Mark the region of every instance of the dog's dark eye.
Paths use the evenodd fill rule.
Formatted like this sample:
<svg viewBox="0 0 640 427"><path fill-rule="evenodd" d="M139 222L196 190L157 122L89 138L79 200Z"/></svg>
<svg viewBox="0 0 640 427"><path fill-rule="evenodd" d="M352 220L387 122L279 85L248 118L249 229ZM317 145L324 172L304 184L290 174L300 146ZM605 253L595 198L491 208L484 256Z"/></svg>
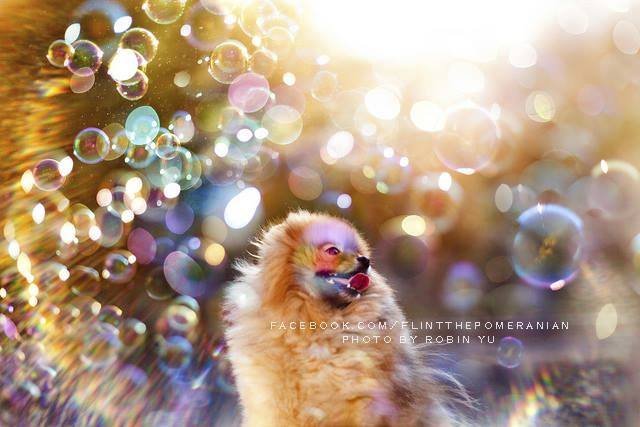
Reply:
<svg viewBox="0 0 640 427"><path fill-rule="evenodd" d="M333 246L329 246L324 249L325 253L326 253L333 256L339 255L341 252L337 247Z"/></svg>

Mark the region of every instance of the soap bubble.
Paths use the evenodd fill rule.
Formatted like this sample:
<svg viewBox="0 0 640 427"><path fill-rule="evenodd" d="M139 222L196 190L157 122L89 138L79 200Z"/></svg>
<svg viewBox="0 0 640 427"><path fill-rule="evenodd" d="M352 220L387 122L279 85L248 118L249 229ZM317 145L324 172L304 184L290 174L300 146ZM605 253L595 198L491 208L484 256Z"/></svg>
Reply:
<svg viewBox="0 0 640 427"><path fill-rule="evenodd" d="M276 54L278 59L284 59L289 55L294 43L294 38L290 31L286 28L277 26L268 30L262 40L264 46L270 51Z"/></svg>
<svg viewBox="0 0 640 427"><path fill-rule="evenodd" d="M270 77L276 69L277 65L277 56L272 52L266 49L262 48L254 51L251 55L249 59L249 69L253 72L261 75L265 77Z"/></svg>
<svg viewBox="0 0 640 427"><path fill-rule="evenodd" d="M181 294L196 297L203 295L207 287L205 273L200 265L188 255L183 252L175 251L166 256L164 263L164 272L166 280L175 291Z"/></svg>
<svg viewBox="0 0 640 427"><path fill-rule="evenodd" d="M135 275L137 267L135 256L130 252L126 250L115 250L105 256L102 273L102 277L110 282L122 284L130 281Z"/></svg>
<svg viewBox="0 0 640 427"><path fill-rule="evenodd" d="M483 276L481 271L473 264L469 262L458 262L452 266L447 275L444 283L443 294L443 300L446 306L454 310L462 312L466 311L474 307L480 300L482 296Z"/></svg>
<svg viewBox="0 0 640 427"><path fill-rule="evenodd" d="M126 134L132 144L140 146L145 146L153 141L157 135L160 129L160 120L158 115L152 107L148 106L142 106L133 110L128 116L125 123Z"/></svg>
<svg viewBox="0 0 640 427"><path fill-rule="evenodd" d="M582 221L574 212L562 206L549 204L534 206L522 213L518 219L519 229L515 237L513 245L513 262L516 273L527 282L533 285L542 287L557 286L558 282L568 282L576 276L581 258L582 252Z"/></svg>
<svg viewBox="0 0 640 427"><path fill-rule="evenodd" d="M50 44L46 57L51 64L52 65L59 68L65 67L74 53L74 48L68 43L63 40L56 40Z"/></svg>
<svg viewBox="0 0 640 427"><path fill-rule="evenodd" d="M269 99L270 95L269 83L266 78L261 75L250 72L241 75L234 79L229 86L228 93L229 102L232 106L236 107L241 111L247 113L252 113L257 111L264 107Z"/></svg>
<svg viewBox="0 0 640 427"><path fill-rule="evenodd" d="M145 96L148 90L149 84L148 78L144 71L138 69L135 74L131 79L121 82L116 82L116 88L118 92L123 98L132 101L138 100Z"/></svg>
<svg viewBox="0 0 640 427"><path fill-rule="evenodd" d="M186 37L187 42L194 47L200 50L207 51L211 51L220 43L228 39L230 31L234 28L225 22L227 16L213 14L206 8L205 2L201 1L190 7L186 15L185 24L189 26L190 31Z"/></svg>
<svg viewBox="0 0 640 427"><path fill-rule="evenodd" d="M268 132L267 138L274 143L281 145L287 145L295 141L301 135L303 124L300 113L295 109L286 105L275 105L265 112L262 118L262 125Z"/></svg>
<svg viewBox="0 0 640 427"><path fill-rule="evenodd" d="M93 42L86 40L80 40L72 43L73 52L66 64L67 68L73 73L83 76L87 76L96 73L102 64L103 51Z"/></svg>
<svg viewBox="0 0 640 427"><path fill-rule="evenodd" d="M120 330L120 336L122 343L128 352L132 351L142 346L145 340L147 328L144 322L134 318L130 318L121 323Z"/></svg>
<svg viewBox="0 0 640 427"><path fill-rule="evenodd" d="M200 3L206 10L215 15L228 15L232 13L238 4L237 0L200 0Z"/></svg>
<svg viewBox="0 0 640 427"><path fill-rule="evenodd" d="M145 0L142 5L142 9L151 20L159 24L169 24L178 20L184 11L186 0Z"/></svg>
<svg viewBox="0 0 640 427"><path fill-rule="evenodd" d="M243 32L250 37L262 35L262 30L260 27L260 22L264 21L267 17L277 14L278 10L276 6L269 0L249 0L243 4L239 17L239 24Z"/></svg>
<svg viewBox="0 0 640 427"><path fill-rule="evenodd" d="M211 54L208 70L212 77L217 81L224 84L228 84L245 71L247 67L248 59L248 55L246 47L240 42L235 40L228 40L221 43L215 48Z"/></svg>
<svg viewBox="0 0 640 427"><path fill-rule="evenodd" d="M472 104L465 104L451 109L447 112L443 129L436 137L434 149L439 160L447 167L458 172L469 175L488 165L492 159L497 149L500 136L500 131L493 117L486 111Z"/></svg>
<svg viewBox="0 0 640 427"><path fill-rule="evenodd" d="M609 219L627 218L637 211L640 186L640 174L634 166L626 162L619 160L602 160L599 164L594 167L591 172L591 180L588 186L588 201L591 208L596 209Z"/></svg>
<svg viewBox="0 0 640 427"><path fill-rule="evenodd" d="M69 277L66 282L70 287L74 294L84 296L94 296L100 292L101 288L100 277L98 273L95 269L83 266L73 266L69 271Z"/></svg>
<svg viewBox="0 0 640 427"><path fill-rule="evenodd" d="M124 128L120 123L111 123L102 129L108 137L110 142L109 151L104 160L113 160L118 158L124 154L128 147L129 141Z"/></svg>
<svg viewBox="0 0 640 427"><path fill-rule="evenodd" d="M115 362L122 344L118 336L118 329L111 325L106 323L94 323L89 328L84 337L84 342L83 351L81 355L81 359L84 364L91 368L101 368L109 365Z"/></svg>
<svg viewBox="0 0 640 427"><path fill-rule="evenodd" d="M156 55L158 48L158 41L154 34L148 30L143 28L133 28L128 30L123 34L119 43L119 48L124 49L131 49L140 53L146 62L151 62Z"/></svg>
<svg viewBox="0 0 640 427"><path fill-rule="evenodd" d="M154 300L165 300L176 294L175 291L170 287L165 278L163 267L156 267L147 274L144 285L147 295Z"/></svg>
<svg viewBox="0 0 640 427"><path fill-rule="evenodd" d="M311 86L311 94L313 98L321 102L325 102L330 101L336 92L338 84L337 78L335 74L331 72L322 70L318 72L314 77Z"/></svg>
<svg viewBox="0 0 640 427"><path fill-rule="evenodd" d="M70 78L69 84L70 88L73 93L84 93L90 90L93 86L95 82L95 75L90 69L85 67L79 70L77 74L72 74Z"/></svg>
<svg viewBox="0 0 640 427"><path fill-rule="evenodd" d="M108 324L117 328L121 324L123 312L119 307L112 305L104 305L100 310L98 316L98 320L103 323Z"/></svg>
<svg viewBox="0 0 640 427"><path fill-rule="evenodd" d="M150 145L135 145L131 144L128 149L124 160L126 164L135 169L141 169L146 167L152 164L156 158L155 157L155 149Z"/></svg>
<svg viewBox="0 0 640 427"><path fill-rule="evenodd" d="M51 159L45 159L38 162L31 170L36 187L44 191L53 191L58 189L65 183L65 176L62 175L60 171L60 166L58 161Z"/></svg>
<svg viewBox="0 0 640 427"><path fill-rule="evenodd" d="M497 360L499 364L507 368L514 368L520 365L523 352L523 346L520 340L513 337L505 337L500 340L497 351Z"/></svg>
<svg viewBox="0 0 640 427"><path fill-rule="evenodd" d="M74 154L81 162L89 164L95 164L105 159L109 151L109 146L110 142L108 137L102 130L95 128L86 128L77 134L74 143Z"/></svg>
<svg viewBox="0 0 640 427"><path fill-rule="evenodd" d="M132 49L118 49L109 62L108 74L117 82L125 82L131 79L136 75L136 71L141 67L146 67L146 62L140 53Z"/></svg>
<svg viewBox="0 0 640 427"><path fill-rule="evenodd" d="M177 136L172 133L163 133L156 139L156 154L162 159L168 160L174 158L177 154L177 150L180 145L180 141Z"/></svg>
<svg viewBox="0 0 640 427"><path fill-rule="evenodd" d="M168 130L175 134L178 138L181 143L186 143L192 140L195 134L195 126L191 114L185 111L178 111L173 114L168 127Z"/></svg>
<svg viewBox="0 0 640 427"><path fill-rule="evenodd" d="M159 365L164 372L170 374L180 370L186 368L191 361L193 350L191 343L186 338L179 336L172 336L166 339L160 337L158 345Z"/></svg>

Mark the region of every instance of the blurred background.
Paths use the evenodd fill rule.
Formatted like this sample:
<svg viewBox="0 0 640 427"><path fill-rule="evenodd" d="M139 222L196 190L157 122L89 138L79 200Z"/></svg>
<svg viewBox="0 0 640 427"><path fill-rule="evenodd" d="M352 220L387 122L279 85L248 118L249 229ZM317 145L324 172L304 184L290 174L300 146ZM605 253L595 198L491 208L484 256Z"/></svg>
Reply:
<svg viewBox="0 0 640 427"><path fill-rule="evenodd" d="M635 1L401 1L185 0L29 2L0 1L3 48L0 53L1 136L0 247L0 420L6 425L238 425L239 414L219 319L219 303L235 259L248 257L250 239L294 209L327 212L353 221L374 248L373 266L389 278L411 320L503 320L569 322L569 331L493 331L494 343L438 346L432 363L454 374L478 401L478 411L468 415L477 426L634 426L638 424L638 362L640 307L639 143L640 7ZM477 335L463 331L440 331L439 335Z"/></svg>

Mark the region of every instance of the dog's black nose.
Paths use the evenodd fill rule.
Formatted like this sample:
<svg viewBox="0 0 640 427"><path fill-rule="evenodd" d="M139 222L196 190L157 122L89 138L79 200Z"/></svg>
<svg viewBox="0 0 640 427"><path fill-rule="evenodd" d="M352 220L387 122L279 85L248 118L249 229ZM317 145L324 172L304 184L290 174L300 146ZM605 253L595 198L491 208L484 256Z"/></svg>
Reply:
<svg viewBox="0 0 640 427"><path fill-rule="evenodd" d="M365 271L369 268L370 264L370 259L364 256L359 256L358 255L357 260L359 264L359 270L361 270Z"/></svg>

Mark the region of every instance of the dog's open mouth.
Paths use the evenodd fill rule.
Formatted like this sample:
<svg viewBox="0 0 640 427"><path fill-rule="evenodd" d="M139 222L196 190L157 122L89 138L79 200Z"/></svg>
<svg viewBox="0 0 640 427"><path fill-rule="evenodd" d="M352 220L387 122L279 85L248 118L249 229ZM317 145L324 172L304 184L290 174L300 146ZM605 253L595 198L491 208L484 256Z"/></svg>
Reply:
<svg viewBox="0 0 640 427"><path fill-rule="evenodd" d="M328 283L339 289L336 290L345 292L356 298L360 297L366 290L369 287L370 279L368 275L362 272L356 271L345 273L340 273L329 271L321 271L316 273L316 276L323 278Z"/></svg>

